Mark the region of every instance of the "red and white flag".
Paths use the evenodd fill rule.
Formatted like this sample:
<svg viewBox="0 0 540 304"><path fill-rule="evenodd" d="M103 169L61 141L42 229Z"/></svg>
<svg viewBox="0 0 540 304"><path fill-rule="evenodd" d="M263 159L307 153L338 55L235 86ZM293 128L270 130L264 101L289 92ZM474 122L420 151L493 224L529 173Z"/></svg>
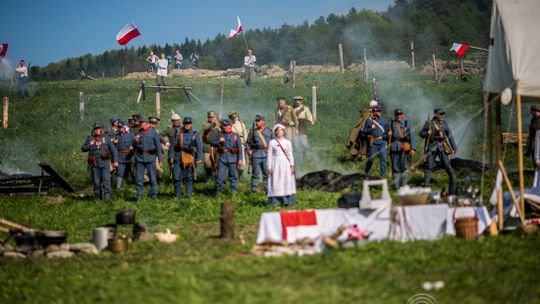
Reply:
<svg viewBox="0 0 540 304"><path fill-rule="evenodd" d="M0 61L5 57L8 49L8 44L6 43L2 43L0 47Z"/></svg>
<svg viewBox="0 0 540 304"><path fill-rule="evenodd" d="M454 51L457 55L459 57L460 57L468 50L470 46L468 45L456 43L454 42L450 50L450 51Z"/></svg>
<svg viewBox="0 0 540 304"><path fill-rule="evenodd" d="M298 239L306 237L315 238L320 236L320 230L317 224L317 219L316 215L315 210L308 210L304 211L292 211L280 212L281 221L282 227L282 240L288 241L289 243L293 243Z"/></svg>
<svg viewBox="0 0 540 304"><path fill-rule="evenodd" d="M230 31L229 35L227 39L228 40L233 38L242 32L242 25L239 16L237 16L237 19L238 25L236 30L232 29Z"/></svg>
<svg viewBox="0 0 540 304"><path fill-rule="evenodd" d="M116 39L119 44L121 45L125 45L131 40L141 35L141 34L134 23L135 22L130 22L116 35Z"/></svg>

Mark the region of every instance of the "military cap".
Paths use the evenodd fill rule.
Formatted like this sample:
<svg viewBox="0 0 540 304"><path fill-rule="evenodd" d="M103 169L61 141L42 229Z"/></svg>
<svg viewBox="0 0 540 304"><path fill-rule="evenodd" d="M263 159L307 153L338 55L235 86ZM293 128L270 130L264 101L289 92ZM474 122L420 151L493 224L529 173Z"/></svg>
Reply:
<svg viewBox="0 0 540 304"><path fill-rule="evenodd" d="M375 106L371 109L373 109L373 112L382 112L382 108L381 107L377 105L378 106Z"/></svg>
<svg viewBox="0 0 540 304"><path fill-rule="evenodd" d="M192 124L192 118L190 116L186 116L185 118L184 116L183 123L184 124Z"/></svg>
<svg viewBox="0 0 540 304"><path fill-rule="evenodd" d="M132 122L135 120L131 117L128 118L128 123Z"/></svg>
<svg viewBox="0 0 540 304"><path fill-rule="evenodd" d="M537 105L532 105L531 107L531 111L535 111L540 112L540 105L536 104Z"/></svg>
<svg viewBox="0 0 540 304"><path fill-rule="evenodd" d="M216 111L208 111L207 114L208 117L212 117L217 116L215 112Z"/></svg>
<svg viewBox="0 0 540 304"><path fill-rule="evenodd" d="M114 115L110 118L110 122L112 125L115 121L120 120L120 117L118 115Z"/></svg>
<svg viewBox="0 0 540 304"><path fill-rule="evenodd" d="M139 118L139 122L148 122L148 118L146 116L142 115L140 115Z"/></svg>
<svg viewBox="0 0 540 304"><path fill-rule="evenodd" d="M275 99L279 101L280 100L285 100L285 98L283 97L276 97Z"/></svg>
<svg viewBox="0 0 540 304"><path fill-rule="evenodd" d="M228 126L232 125L232 123L230 119L225 119L222 121L222 125L224 126Z"/></svg>
<svg viewBox="0 0 540 304"><path fill-rule="evenodd" d="M138 119L142 116L139 114L133 114L132 117L134 120L140 120Z"/></svg>
<svg viewBox="0 0 540 304"><path fill-rule="evenodd" d="M303 97L301 96L296 96L292 98L296 101L303 101Z"/></svg>
<svg viewBox="0 0 540 304"><path fill-rule="evenodd" d="M232 111L228 113L228 117L232 119L233 118L239 117L238 116L237 112L233 111Z"/></svg>
<svg viewBox="0 0 540 304"><path fill-rule="evenodd" d="M150 123L154 123L157 124L160 120L160 118L159 117L151 116L150 118L149 116L149 121Z"/></svg>
<svg viewBox="0 0 540 304"><path fill-rule="evenodd" d="M404 113L404 111L400 108L396 108L394 111L394 115L400 115Z"/></svg>
<svg viewBox="0 0 540 304"><path fill-rule="evenodd" d="M263 115L257 114L255 118L256 122L257 121L263 120L264 122L265 118Z"/></svg>
<svg viewBox="0 0 540 304"><path fill-rule="evenodd" d="M173 121L182 119L180 117L180 115L179 115L175 113L171 115L170 120Z"/></svg>
<svg viewBox="0 0 540 304"><path fill-rule="evenodd" d="M434 114L437 114L444 115L445 113L444 109L440 108L435 108L434 110Z"/></svg>
<svg viewBox="0 0 540 304"><path fill-rule="evenodd" d="M93 125L93 129L103 129L103 123L99 122L95 122Z"/></svg>

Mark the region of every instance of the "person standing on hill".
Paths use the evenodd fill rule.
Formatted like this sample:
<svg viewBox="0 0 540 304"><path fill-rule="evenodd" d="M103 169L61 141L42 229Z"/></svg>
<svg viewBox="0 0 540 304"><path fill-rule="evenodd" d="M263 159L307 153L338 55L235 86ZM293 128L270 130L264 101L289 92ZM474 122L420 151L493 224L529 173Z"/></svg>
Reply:
<svg viewBox="0 0 540 304"><path fill-rule="evenodd" d="M252 87L252 78L254 74L255 68L256 57L253 54L252 50L247 50L247 54L244 58L245 79L245 82L248 87Z"/></svg>
<svg viewBox="0 0 540 304"><path fill-rule="evenodd" d="M97 200L101 200L104 193L104 199L109 202L110 198L111 186L110 165L110 161L115 169L118 165L118 157L116 148L109 137L103 131L103 125L100 121L93 124L93 131L92 135L87 137L81 149L84 152L88 152L88 163L91 170L94 194Z"/></svg>
<svg viewBox="0 0 540 304"><path fill-rule="evenodd" d="M161 53L161 58L157 61L157 65L156 82L158 87L165 86L166 86L165 80L167 76L168 70L168 61L166 58L165 53ZM158 91L160 91L160 88L158 88Z"/></svg>
<svg viewBox="0 0 540 304"><path fill-rule="evenodd" d="M390 140L390 154L392 165L392 184L395 189L408 184L408 162L410 157L416 153L416 144L414 136L412 132L414 128L411 122L405 119L405 114L401 108L397 108L394 110L395 120L391 121L389 134Z"/></svg>
<svg viewBox="0 0 540 304"><path fill-rule="evenodd" d="M15 70L18 75L17 80L18 80L19 92L19 96L23 98L26 97L30 97L30 94L28 90L28 69L25 64L25 60L21 59L18 66Z"/></svg>
<svg viewBox="0 0 540 304"><path fill-rule="evenodd" d="M389 129L388 122L382 116L382 108L378 105L372 108L372 116L367 121L363 129L363 136L367 137L370 145L368 152L368 160L365 167L365 173L369 174L372 165L379 154L380 156L380 174L382 177L386 177L387 163L387 140Z"/></svg>
<svg viewBox="0 0 540 304"><path fill-rule="evenodd" d="M179 50L177 49L174 57L175 63L175 69L180 69L182 66L183 57Z"/></svg>
<svg viewBox="0 0 540 304"><path fill-rule="evenodd" d="M297 131L296 127L298 126L298 120L296 115L292 107L287 105L284 97L277 97L276 99L278 102L278 106L274 114L274 124L282 124L285 128L285 138L292 143Z"/></svg>
<svg viewBox="0 0 540 304"><path fill-rule="evenodd" d="M304 158L307 153L308 148L309 149L307 132L307 128L308 124L313 125L315 124L315 122L309 108L303 105L303 96L295 96L294 98L295 102L293 108L298 121L297 134L294 145L296 151L300 153Z"/></svg>
<svg viewBox="0 0 540 304"><path fill-rule="evenodd" d="M149 56L148 56L146 60L148 64L150 73L151 72L156 72L157 70L157 62L159 58L155 55L153 51L151 51Z"/></svg>

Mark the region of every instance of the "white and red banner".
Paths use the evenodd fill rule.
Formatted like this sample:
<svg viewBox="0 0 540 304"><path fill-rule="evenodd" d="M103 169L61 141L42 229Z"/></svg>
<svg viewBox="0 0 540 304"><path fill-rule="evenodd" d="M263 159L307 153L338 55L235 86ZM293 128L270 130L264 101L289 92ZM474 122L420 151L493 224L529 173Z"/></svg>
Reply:
<svg viewBox="0 0 540 304"><path fill-rule="evenodd" d="M8 48L8 44L6 43L2 43L0 47L0 61L6 56Z"/></svg>
<svg viewBox="0 0 540 304"><path fill-rule="evenodd" d="M134 23L135 22L130 22L116 35L116 39L119 44L121 45L125 45L130 41L135 38L141 35L141 34Z"/></svg>
<svg viewBox="0 0 540 304"><path fill-rule="evenodd" d="M237 16L237 21L238 23L237 28L236 30L232 29L230 30L229 35L227 39L228 40L233 38L239 34L243 31L241 22L239 16Z"/></svg>
<svg viewBox="0 0 540 304"><path fill-rule="evenodd" d="M282 239L289 241L298 239L300 236L305 237L309 237L314 238L319 237L320 233L319 229L317 226L317 219L316 215L315 210L308 210L306 211L292 211L280 212L281 221L282 227Z"/></svg>
<svg viewBox="0 0 540 304"><path fill-rule="evenodd" d="M450 51L454 51L458 57L460 57L468 50L470 46L468 45L456 43L454 42L451 47Z"/></svg>

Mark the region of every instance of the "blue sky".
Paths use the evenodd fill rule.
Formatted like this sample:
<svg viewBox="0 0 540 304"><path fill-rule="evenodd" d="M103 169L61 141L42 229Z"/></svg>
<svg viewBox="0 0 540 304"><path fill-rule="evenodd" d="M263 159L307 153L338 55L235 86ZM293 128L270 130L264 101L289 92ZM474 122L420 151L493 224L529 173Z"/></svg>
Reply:
<svg viewBox="0 0 540 304"><path fill-rule="evenodd" d="M79 56L87 53L98 54L104 51L121 48L114 39L117 32L130 21L135 21L147 44L181 43L186 37L204 40L215 37L218 33L227 34L230 28L236 27L236 15L240 16L244 30L259 28L277 28L285 23L293 25L300 24L306 20L311 23L320 16L326 16L331 13L340 14L347 13L351 7L384 11L394 0L265 0L183 1L164 0L160 1L93 0L85 1L48 0L44 1L16 0L7 0L1 5L0 32L0 41L10 43L7 57L13 64L22 58L34 65L43 66L66 58ZM137 47L145 44L141 38L136 38L127 45Z"/></svg>

